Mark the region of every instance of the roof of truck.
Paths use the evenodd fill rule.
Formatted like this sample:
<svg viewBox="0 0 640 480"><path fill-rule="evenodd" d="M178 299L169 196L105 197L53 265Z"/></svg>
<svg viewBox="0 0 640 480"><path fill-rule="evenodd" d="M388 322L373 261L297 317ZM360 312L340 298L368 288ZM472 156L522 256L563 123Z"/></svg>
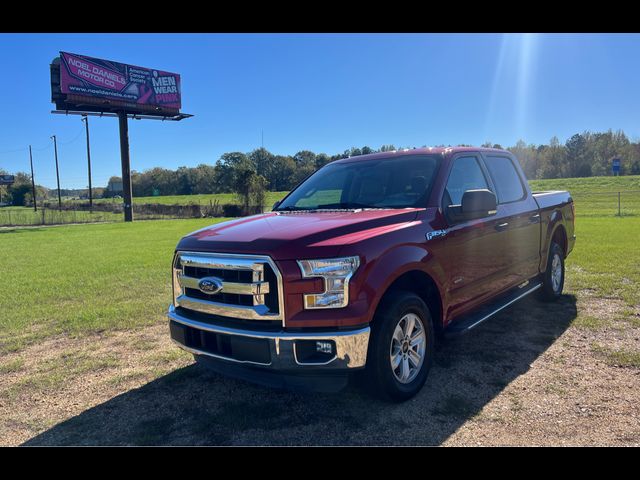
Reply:
<svg viewBox="0 0 640 480"><path fill-rule="evenodd" d="M476 152L480 151L484 152L505 153L510 153L504 149L500 149L481 147L421 147L423 148L403 149L355 156L335 161L338 162L345 163L353 161L363 161L380 158L384 158L407 155L408 154L433 154L450 155L461 152Z"/></svg>

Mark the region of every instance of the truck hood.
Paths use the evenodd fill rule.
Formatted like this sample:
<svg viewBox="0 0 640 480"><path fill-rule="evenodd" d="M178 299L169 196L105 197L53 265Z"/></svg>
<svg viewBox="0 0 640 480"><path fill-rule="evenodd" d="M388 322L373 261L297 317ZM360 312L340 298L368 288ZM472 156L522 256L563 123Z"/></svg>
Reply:
<svg viewBox="0 0 640 480"><path fill-rule="evenodd" d="M264 254L278 260L287 260L305 258L337 256L342 246L355 243L405 226L412 223L421 209L416 208L369 210L346 211L272 212L219 223L193 232L183 238L176 249L183 250L224 253Z"/></svg>

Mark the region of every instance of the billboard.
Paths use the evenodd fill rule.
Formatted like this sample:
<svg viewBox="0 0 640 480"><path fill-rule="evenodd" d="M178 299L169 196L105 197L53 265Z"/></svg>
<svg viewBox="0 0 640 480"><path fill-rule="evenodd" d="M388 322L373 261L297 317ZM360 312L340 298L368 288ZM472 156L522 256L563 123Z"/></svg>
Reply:
<svg viewBox="0 0 640 480"><path fill-rule="evenodd" d="M180 75L160 70L146 68L60 51L60 93L77 98L82 98L88 102L95 101L96 105L105 100L129 105L134 104L142 108L157 107L168 110L178 111L181 107L181 88Z"/></svg>
<svg viewBox="0 0 640 480"><path fill-rule="evenodd" d="M14 183L15 179L16 178L12 175L0 175L0 185L11 185Z"/></svg>

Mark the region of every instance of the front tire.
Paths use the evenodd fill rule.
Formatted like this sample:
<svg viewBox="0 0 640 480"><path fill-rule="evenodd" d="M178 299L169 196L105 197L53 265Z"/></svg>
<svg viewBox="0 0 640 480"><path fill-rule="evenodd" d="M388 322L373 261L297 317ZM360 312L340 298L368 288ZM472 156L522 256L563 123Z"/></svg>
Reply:
<svg viewBox="0 0 640 480"><path fill-rule="evenodd" d="M543 284L541 289L540 298L545 301L554 301L558 299L562 293L564 284L565 272L565 267L564 260L565 256L562 247L553 241L550 247L546 270L543 275Z"/></svg>
<svg viewBox="0 0 640 480"><path fill-rule="evenodd" d="M383 301L374 317L366 372L369 386L377 396L394 401L405 401L417 394L424 384L433 361L434 347L434 331L432 319L429 309L422 299L412 292L399 291L390 293Z"/></svg>

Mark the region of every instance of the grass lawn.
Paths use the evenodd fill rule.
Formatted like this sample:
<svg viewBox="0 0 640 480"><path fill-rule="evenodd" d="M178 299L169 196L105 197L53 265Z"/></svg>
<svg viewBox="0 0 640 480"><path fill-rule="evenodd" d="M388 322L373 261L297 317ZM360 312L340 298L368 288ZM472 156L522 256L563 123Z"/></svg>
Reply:
<svg viewBox="0 0 640 480"><path fill-rule="evenodd" d="M0 209L0 225L43 225L78 223L113 222L122 221L123 214L97 211L93 212L83 211L70 211L38 208L35 212L32 207L4 207Z"/></svg>
<svg viewBox="0 0 640 480"><path fill-rule="evenodd" d="M34 341L61 333L74 335L85 332L132 328L159 321L170 301L170 263L175 245L183 235L202 227L226 219L198 219L81 225L0 230L0 256L5 274L0 297L0 353L19 348Z"/></svg>
<svg viewBox="0 0 640 480"><path fill-rule="evenodd" d="M620 213L624 216L640 216L640 176L623 176L617 177L607 176L603 177L573 178L559 179L533 180L529 182L533 190L568 190L574 199L577 215L583 218L588 217L609 216L618 214L618 192L620 192Z"/></svg>

